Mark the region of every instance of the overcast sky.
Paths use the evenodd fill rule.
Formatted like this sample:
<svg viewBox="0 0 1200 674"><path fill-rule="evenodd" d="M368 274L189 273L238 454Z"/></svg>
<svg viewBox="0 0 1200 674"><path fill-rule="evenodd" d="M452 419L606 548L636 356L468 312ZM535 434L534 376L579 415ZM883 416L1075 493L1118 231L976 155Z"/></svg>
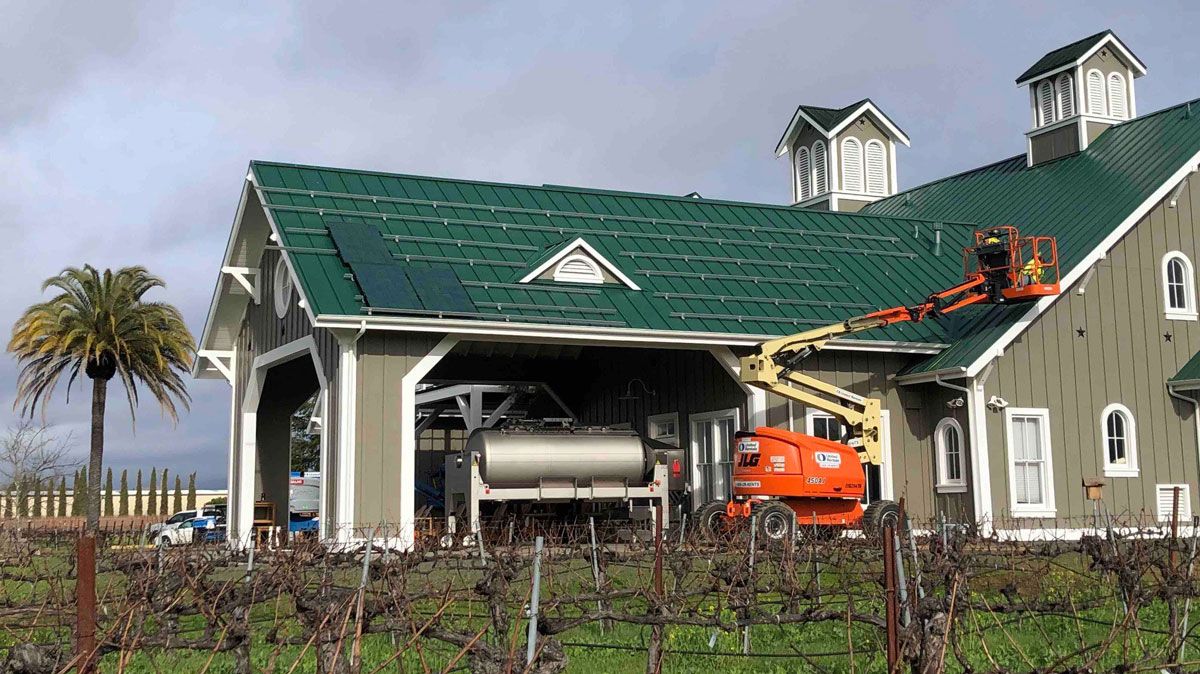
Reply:
<svg viewBox="0 0 1200 674"><path fill-rule="evenodd" d="M260 159L511 182L568 184L782 203L790 199L787 167L772 152L797 103L839 107L869 95L908 133L914 145L898 155L902 188L1022 152L1029 118L1027 94L1014 87L1014 78L1046 51L1111 27L1150 68L1136 88L1141 113L1200 96L1199 3L930 3L894 4L773 2L429 3L433 8L401 7L409 3L17 2L0 1L0 230L4 243L0 321L7 326L39 295L39 282L68 265L145 265L169 283L159 297L179 306L199 336L249 159ZM207 379L192 384L193 410L173 429L148 402L142 404L135 433L120 400L110 405L106 462L117 469L167 465L174 472L199 471L202 486L224 486L230 389ZM49 419L64 432L75 431L80 458L87 451L87 392L50 408ZM0 422L10 423L16 366L0 357Z"/></svg>

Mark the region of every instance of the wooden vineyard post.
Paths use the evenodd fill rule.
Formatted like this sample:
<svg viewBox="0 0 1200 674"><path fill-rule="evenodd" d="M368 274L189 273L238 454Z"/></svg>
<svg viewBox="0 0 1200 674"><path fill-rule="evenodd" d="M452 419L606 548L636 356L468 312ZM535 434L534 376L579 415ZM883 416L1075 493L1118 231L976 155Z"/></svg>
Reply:
<svg viewBox="0 0 1200 674"><path fill-rule="evenodd" d="M79 674L93 674L95 670L94 665L96 621L96 576L95 555L96 551L95 538L87 532L78 537L76 549L77 561L76 603L77 607L76 636L76 660Z"/></svg>

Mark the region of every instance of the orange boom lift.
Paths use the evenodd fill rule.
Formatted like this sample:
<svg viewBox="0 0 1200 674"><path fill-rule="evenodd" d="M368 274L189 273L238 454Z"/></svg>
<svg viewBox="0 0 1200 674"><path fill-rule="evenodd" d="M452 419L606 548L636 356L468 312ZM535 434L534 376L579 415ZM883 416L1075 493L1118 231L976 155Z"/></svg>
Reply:
<svg viewBox="0 0 1200 674"><path fill-rule="evenodd" d="M1042 236L1022 237L1014 226L1003 226L974 232L974 244L964 249L964 282L928 296L923 303L881 310L823 327L764 342L755 354L741 358L741 381L805 406L823 410L838 419L848 431L843 443L767 427L738 433L732 479L734 500L707 502L696 514L701 527L714 531L755 514L762 534L775 540L787 534L796 519L807 526L815 520L827 534L859 525L869 534L898 517L899 508L891 501L875 501L864 511L860 503L865 491L864 463L881 464L880 403L798 371L805 358L823 349L831 339L903 322L915 322L939 317L974 304L1004 304L1030 302L1060 293L1056 240Z"/></svg>

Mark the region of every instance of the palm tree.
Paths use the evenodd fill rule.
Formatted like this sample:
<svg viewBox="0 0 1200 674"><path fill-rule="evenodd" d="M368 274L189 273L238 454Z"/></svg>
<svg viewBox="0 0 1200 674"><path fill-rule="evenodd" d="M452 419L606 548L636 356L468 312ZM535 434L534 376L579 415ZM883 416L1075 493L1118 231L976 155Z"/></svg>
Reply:
<svg viewBox="0 0 1200 674"><path fill-rule="evenodd" d="M43 282L42 290L54 289L60 292L53 298L29 307L14 325L8 350L15 354L21 368L15 405L30 416L39 407L43 412L63 374L67 374L67 402L72 386L82 373L92 381L91 436L86 492L87 528L94 533L98 528L106 401L109 381L115 377L123 384L132 418L139 399L139 385L150 393L173 423L178 420L177 403L187 409L190 400L182 377L190 368L196 344L179 311L169 304L144 300L144 294L166 284L140 266L100 271L87 264L82 268L70 267Z"/></svg>

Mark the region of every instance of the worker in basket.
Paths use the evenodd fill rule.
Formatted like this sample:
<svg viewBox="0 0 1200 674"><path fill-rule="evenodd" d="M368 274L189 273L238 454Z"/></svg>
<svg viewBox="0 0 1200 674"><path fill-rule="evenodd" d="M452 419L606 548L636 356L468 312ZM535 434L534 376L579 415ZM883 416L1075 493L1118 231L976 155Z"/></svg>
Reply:
<svg viewBox="0 0 1200 674"><path fill-rule="evenodd" d="M1018 287L1024 287L1030 285L1041 283L1044 271L1044 266L1035 253L1029 261L1024 264L1019 272Z"/></svg>

